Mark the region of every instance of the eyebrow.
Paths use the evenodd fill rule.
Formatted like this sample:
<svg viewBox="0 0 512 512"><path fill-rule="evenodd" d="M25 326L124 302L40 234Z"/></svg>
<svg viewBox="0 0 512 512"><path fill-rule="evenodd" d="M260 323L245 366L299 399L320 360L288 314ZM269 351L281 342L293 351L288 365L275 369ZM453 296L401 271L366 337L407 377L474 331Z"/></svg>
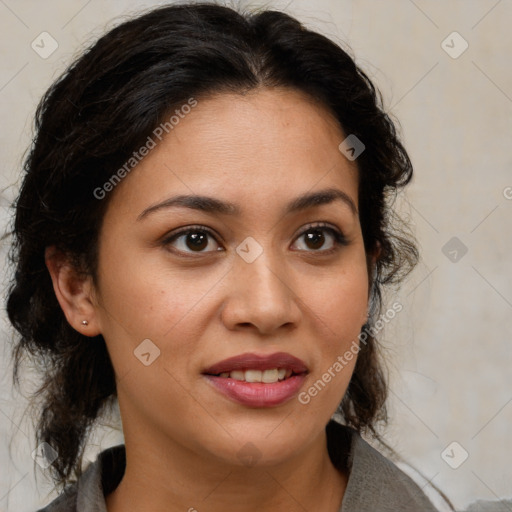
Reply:
<svg viewBox="0 0 512 512"><path fill-rule="evenodd" d="M160 203L151 206L147 208L136 218L138 222L150 214L160 210L175 207L183 207L208 213L235 216L241 214L241 209L239 205L234 203L223 201L213 197L198 195L180 195L169 198ZM330 188L322 190L303 194L294 199L285 206L284 215L305 210L310 208L333 203L338 200L348 206L354 215L359 215L356 206L348 194L336 188Z"/></svg>

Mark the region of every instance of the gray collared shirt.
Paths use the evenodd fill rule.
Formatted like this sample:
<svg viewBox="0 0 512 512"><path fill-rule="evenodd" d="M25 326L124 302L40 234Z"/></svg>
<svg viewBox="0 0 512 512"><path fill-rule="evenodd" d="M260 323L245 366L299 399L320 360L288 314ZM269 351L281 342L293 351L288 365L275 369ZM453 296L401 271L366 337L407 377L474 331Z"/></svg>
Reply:
<svg viewBox="0 0 512 512"><path fill-rule="evenodd" d="M347 468L350 473L340 512L437 512L435 508L416 483L394 464L366 442L357 432L331 420L326 428L329 453L334 466ZM122 479L126 465L125 446L121 444L102 451L94 462L89 465L75 484L68 486L64 492L47 506L37 512L107 512L105 497L113 491Z"/></svg>

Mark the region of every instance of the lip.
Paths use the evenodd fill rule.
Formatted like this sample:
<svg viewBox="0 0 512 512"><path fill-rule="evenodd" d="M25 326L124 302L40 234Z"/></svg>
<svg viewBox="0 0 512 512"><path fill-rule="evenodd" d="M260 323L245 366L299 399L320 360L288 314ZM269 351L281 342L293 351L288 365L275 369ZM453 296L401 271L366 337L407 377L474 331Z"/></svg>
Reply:
<svg viewBox="0 0 512 512"><path fill-rule="evenodd" d="M284 352L265 355L250 353L246 353L223 360L206 369L203 374L209 383L217 390L230 399L242 405L250 407L272 407L280 405L290 400L296 395L303 384L309 371L305 363L296 357ZM219 374L232 371L253 369L262 371L275 368L282 368L293 371L292 375L284 380L273 383L252 383L218 376Z"/></svg>
<svg viewBox="0 0 512 512"><path fill-rule="evenodd" d="M214 386L214 388L230 399L244 406L260 408L277 406L289 401L296 395L306 379L306 374L294 375L284 380L273 383L252 383L210 375L204 375L208 382Z"/></svg>
<svg viewBox="0 0 512 512"><path fill-rule="evenodd" d="M306 364L300 359L288 353L282 352L264 355L253 353L247 353L239 355L223 360L204 370L203 374L210 375L219 375L220 373L229 372L237 370L246 370L253 369L262 371L275 368L283 368L292 370L296 374L300 374L308 372Z"/></svg>

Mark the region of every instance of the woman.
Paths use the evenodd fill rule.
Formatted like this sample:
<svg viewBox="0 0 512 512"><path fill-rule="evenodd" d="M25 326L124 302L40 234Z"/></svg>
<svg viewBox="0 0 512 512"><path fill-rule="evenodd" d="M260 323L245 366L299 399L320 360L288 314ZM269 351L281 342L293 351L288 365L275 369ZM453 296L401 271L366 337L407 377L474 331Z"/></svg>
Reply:
<svg viewBox="0 0 512 512"><path fill-rule="evenodd" d="M21 335L15 349L15 380L22 355L28 351L36 356L45 379L39 393L43 400L36 441L57 484L67 488L44 511L140 510L165 511L268 510L346 512L369 510L435 511L434 507L416 484L359 436L385 421L386 382L379 361L376 343L383 285L399 282L415 265L418 255L412 239L398 229L389 204L394 193L410 181L413 168L372 83L340 47L281 12L265 11L247 15L211 3L161 7L113 29L82 55L48 91L37 110L36 134L16 207L14 260L17 268L8 299L8 317ZM82 474L81 461L87 436L96 419L118 399L125 443L102 452Z"/></svg>

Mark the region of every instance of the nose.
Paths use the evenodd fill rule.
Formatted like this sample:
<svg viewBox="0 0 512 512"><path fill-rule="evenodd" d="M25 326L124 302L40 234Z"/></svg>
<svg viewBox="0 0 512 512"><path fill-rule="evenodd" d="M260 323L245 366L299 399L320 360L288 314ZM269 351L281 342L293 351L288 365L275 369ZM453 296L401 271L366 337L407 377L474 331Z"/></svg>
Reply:
<svg viewBox="0 0 512 512"><path fill-rule="evenodd" d="M226 296L222 309L221 316L224 325L230 330L252 329L261 334L273 334L281 329L292 330L298 326L301 318L297 285L286 270L284 262L275 257L270 257L270 250L266 250L253 262L249 263L237 255L227 281Z"/></svg>

